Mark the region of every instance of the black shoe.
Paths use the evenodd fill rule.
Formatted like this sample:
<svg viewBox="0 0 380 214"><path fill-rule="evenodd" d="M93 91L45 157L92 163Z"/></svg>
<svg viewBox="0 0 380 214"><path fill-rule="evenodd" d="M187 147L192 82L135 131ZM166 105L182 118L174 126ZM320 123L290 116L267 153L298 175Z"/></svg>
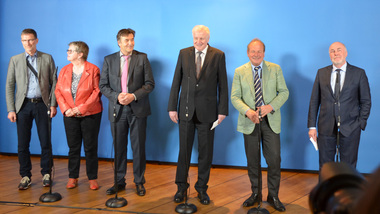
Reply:
<svg viewBox="0 0 380 214"><path fill-rule="evenodd" d="M252 193L252 194L249 198L244 201L243 206L244 207L248 207L252 206L256 203L258 203L262 200L258 197L258 194L256 193Z"/></svg>
<svg viewBox="0 0 380 214"><path fill-rule="evenodd" d="M206 205L210 204L210 199L207 193L205 192L207 191L202 191L198 192L198 198L200 199L200 203L204 205Z"/></svg>
<svg viewBox="0 0 380 214"><path fill-rule="evenodd" d="M281 202L278 197L268 196L267 198L267 202L277 210L281 212L284 212L286 210L284 205Z"/></svg>
<svg viewBox="0 0 380 214"><path fill-rule="evenodd" d="M185 190L178 190L175 195L174 198L174 202L179 203L184 201L184 198L187 193L187 191Z"/></svg>
<svg viewBox="0 0 380 214"><path fill-rule="evenodd" d="M111 187L112 188L107 189L106 193L107 195L111 195L116 193L116 189L115 185ZM117 189L118 187L118 192L120 192L120 191L125 189L125 184L118 184Z"/></svg>
<svg viewBox="0 0 380 214"><path fill-rule="evenodd" d="M146 191L143 184L137 184L136 187L137 195L142 196L144 196L146 193Z"/></svg>
<svg viewBox="0 0 380 214"><path fill-rule="evenodd" d="M24 190L28 189L31 184L31 179L29 177L25 176L21 179L21 180L18 186L19 191L20 190Z"/></svg>

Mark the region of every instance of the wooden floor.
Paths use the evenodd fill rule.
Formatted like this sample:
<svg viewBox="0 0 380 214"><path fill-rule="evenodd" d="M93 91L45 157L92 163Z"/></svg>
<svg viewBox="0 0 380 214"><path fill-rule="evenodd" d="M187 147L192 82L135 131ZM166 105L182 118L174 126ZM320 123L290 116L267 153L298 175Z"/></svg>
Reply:
<svg viewBox="0 0 380 214"><path fill-rule="evenodd" d="M148 164L145 175L147 194L143 197L136 195L131 171L133 163L128 163L127 184L125 191L120 192L119 196L128 200L128 205L124 207L115 209L106 207L105 202L112 197L105 194L106 190L113 185L113 167L111 161L99 161L99 179L100 189L95 191L89 189L88 181L85 172L85 163L82 159L78 188L68 190L65 186L68 179L67 164L67 159L62 158L54 159L55 167L55 174L53 191L62 194L62 200L51 203L39 203L39 197L50 190L46 187L42 187L40 170L38 157L32 157L33 170L32 185L28 190L19 191L17 187L20 181L18 160L16 156L10 156L0 155L0 213L57 213L61 214L70 213L165 213L175 213L175 208L177 204L172 201L177 188L174 182L176 169L175 165ZM247 213L249 208L242 207L242 203L251 193L247 171L243 169L212 168L208 192L211 199L210 205L203 205L196 199L197 194L193 186L197 179L197 167L190 167L190 173L191 189L189 201L198 207L198 213L236 213ZM286 213L309 213L308 197L311 190L317 183L319 175L310 173L282 172L280 192L279 197L286 207ZM266 201L267 192L266 171L263 171L263 206L271 213L280 213L273 209Z"/></svg>

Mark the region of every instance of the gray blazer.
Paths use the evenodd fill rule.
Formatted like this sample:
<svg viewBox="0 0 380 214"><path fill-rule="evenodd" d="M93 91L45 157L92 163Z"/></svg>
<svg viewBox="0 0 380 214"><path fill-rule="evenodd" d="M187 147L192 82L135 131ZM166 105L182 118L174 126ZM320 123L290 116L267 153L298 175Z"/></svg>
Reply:
<svg viewBox="0 0 380 214"><path fill-rule="evenodd" d="M13 111L17 113L19 112L25 99L27 93L28 83L28 72L25 54L25 52L11 57L9 64L6 82L6 103L8 112ZM37 52L37 61L38 79L41 92L43 100L46 106L57 106L57 104L54 92L57 79L56 74L55 64L53 59L51 55L38 51ZM49 98L51 95L50 105L49 104ZM17 89L15 94L16 87Z"/></svg>

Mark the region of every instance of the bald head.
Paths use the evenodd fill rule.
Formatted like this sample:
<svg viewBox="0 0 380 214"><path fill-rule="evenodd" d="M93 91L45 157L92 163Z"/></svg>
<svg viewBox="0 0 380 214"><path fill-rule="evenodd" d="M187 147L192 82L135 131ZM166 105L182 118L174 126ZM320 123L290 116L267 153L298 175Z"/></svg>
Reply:
<svg viewBox="0 0 380 214"><path fill-rule="evenodd" d="M347 50L344 44L340 42L334 42L334 43L330 45L329 50L330 59L335 67L340 68L346 63L347 51Z"/></svg>

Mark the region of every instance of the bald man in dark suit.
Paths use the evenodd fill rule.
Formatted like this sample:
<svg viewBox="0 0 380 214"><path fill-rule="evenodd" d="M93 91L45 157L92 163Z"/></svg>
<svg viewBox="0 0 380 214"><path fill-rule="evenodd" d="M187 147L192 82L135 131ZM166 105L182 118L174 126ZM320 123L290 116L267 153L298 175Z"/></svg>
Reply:
<svg viewBox="0 0 380 214"><path fill-rule="evenodd" d="M330 58L333 64L318 70L314 84L310 100L308 120L309 137L314 139L318 143L319 151L319 167L321 168L324 163L334 161L334 156L336 153L338 129L339 131L339 149L340 161L345 162L356 168L361 130L365 130L371 107L371 97L368 79L364 70L346 62L347 52L345 45L339 42L334 42L329 49ZM317 131L316 127L318 121L318 142L317 139Z"/></svg>

